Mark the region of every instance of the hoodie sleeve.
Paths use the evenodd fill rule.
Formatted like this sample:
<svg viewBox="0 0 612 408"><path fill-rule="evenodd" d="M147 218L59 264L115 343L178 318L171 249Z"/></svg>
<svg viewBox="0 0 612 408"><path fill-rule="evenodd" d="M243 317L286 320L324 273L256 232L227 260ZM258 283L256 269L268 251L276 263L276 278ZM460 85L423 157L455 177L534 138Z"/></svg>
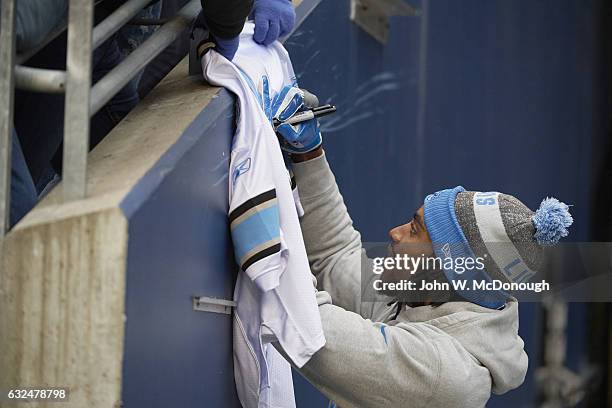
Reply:
<svg viewBox="0 0 612 408"><path fill-rule="evenodd" d="M304 162L294 163L293 170L304 214L300 221L311 270L319 283L318 288L328 292L336 305L353 312L361 313L361 277L362 247L360 234L354 229L353 224L326 159L325 154Z"/></svg>

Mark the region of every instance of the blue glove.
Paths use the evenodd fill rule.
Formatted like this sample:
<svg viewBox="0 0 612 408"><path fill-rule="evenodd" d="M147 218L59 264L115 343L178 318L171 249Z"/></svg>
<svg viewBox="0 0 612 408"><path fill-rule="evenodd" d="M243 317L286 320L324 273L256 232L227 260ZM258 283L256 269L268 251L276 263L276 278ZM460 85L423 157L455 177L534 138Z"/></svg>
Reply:
<svg viewBox="0 0 612 408"><path fill-rule="evenodd" d="M287 34L292 30L295 22L295 10L290 0L255 0L253 8L252 16L255 22L255 26L253 38L255 42L268 46L279 38Z"/></svg>
<svg viewBox="0 0 612 408"><path fill-rule="evenodd" d="M214 49L227 59L231 61L235 55L238 49L239 43L239 36L229 39L214 37L214 41L216 45Z"/></svg>
<svg viewBox="0 0 612 408"><path fill-rule="evenodd" d="M219 52L223 56L230 61L232 60L236 53L239 45L239 36L231 38L222 38L215 35L210 32L210 39L215 45L215 50ZM197 29L209 30L204 13L203 9L193 22L191 28L191 38L194 39L194 34ZM200 44L211 42L207 39ZM198 48L198 54L200 51Z"/></svg>
<svg viewBox="0 0 612 408"><path fill-rule="evenodd" d="M304 153L317 149L322 143L322 139L318 121L315 118L295 124L281 124L276 128L276 132L280 135L281 147L284 151L294 154ZM297 113L304 110L304 96L303 91L294 86L285 86L274 99L271 106L272 117L282 122L290 118Z"/></svg>

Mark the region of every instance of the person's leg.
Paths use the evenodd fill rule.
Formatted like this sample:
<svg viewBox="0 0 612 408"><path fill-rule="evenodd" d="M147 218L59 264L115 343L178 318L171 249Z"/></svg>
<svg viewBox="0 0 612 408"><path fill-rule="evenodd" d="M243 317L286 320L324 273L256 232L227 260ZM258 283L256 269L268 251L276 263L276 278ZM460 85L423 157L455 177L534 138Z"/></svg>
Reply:
<svg viewBox="0 0 612 408"><path fill-rule="evenodd" d="M126 25L94 53L94 60L93 83L97 82L118 65L133 51L150 37L158 27L154 26L140 26ZM143 71L141 71L117 94L92 118L90 144L90 149L96 146L106 135L117 124L137 105L140 100L138 92L138 87ZM136 17L146 19L159 19L161 11L162 1L160 0L143 9Z"/></svg>
<svg viewBox="0 0 612 408"><path fill-rule="evenodd" d="M137 105L140 100L137 90L138 88L138 78L133 78L97 113L92 118L90 134L90 149L92 149ZM124 56L121 52L115 36L113 36L94 52L93 59L94 66L92 76L93 84L101 79L123 61Z"/></svg>
<svg viewBox="0 0 612 408"><path fill-rule="evenodd" d="M146 67L139 84L139 93L141 97L147 95L188 53L190 44L190 29L186 29L184 33L178 38L150 63ZM172 18L185 4L186 0L163 0L160 16L162 18Z"/></svg>
<svg viewBox="0 0 612 408"><path fill-rule="evenodd" d="M157 30L158 26L152 25L134 25L128 24L121 28L117 33L116 38L119 49L124 58L126 57L142 44ZM162 8L162 0L159 0L139 12L134 18L139 19L156 20L160 19ZM135 77L136 82L139 84L144 71L143 68Z"/></svg>
<svg viewBox="0 0 612 408"><path fill-rule="evenodd" d="M14 225L22 218L37 204L37 192L28 167L25 160L17 134L13 129L12 140L11 182L10 215L10 226Z"/></svg>

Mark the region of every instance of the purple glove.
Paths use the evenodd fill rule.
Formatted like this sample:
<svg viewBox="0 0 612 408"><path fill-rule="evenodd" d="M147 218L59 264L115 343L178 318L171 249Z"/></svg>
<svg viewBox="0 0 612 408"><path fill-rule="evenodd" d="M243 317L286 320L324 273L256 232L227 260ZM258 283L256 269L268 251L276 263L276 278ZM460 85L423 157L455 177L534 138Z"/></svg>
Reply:
<svg viewBox="0 0 612 408"><path fill-rule="evenodd" d="M214 41L216 45L214 49L231 62L236 53L239 45L239 36L232 38L228 39L224 38L220 38L214 37Z"/></svg>
<svg viewBox="0 0 612 408"><path fill-rule="evenodd" d="M255 0L252 14L255 24L255 28L253 38L255 42L268 46L279 38L287 34L292 30L295 22L295 10L290 0Z"/></svg>

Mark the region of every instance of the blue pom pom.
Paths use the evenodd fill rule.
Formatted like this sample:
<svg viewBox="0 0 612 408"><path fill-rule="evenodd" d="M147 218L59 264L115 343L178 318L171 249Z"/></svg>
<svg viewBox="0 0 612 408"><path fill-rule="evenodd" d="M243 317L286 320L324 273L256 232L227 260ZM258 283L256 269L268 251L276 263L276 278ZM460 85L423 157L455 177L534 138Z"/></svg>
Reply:
<svg viewBox="0 0 612 408"><path fill-rule="evenodd" d="M543 246L555 245L562 237L566 237L569 234L567 228L573 223L573 219L569 211L569 206L562 202L554 198L547 198L542 201L540 206L531 219L536 229L534 236L539 244Z"/></svg>

